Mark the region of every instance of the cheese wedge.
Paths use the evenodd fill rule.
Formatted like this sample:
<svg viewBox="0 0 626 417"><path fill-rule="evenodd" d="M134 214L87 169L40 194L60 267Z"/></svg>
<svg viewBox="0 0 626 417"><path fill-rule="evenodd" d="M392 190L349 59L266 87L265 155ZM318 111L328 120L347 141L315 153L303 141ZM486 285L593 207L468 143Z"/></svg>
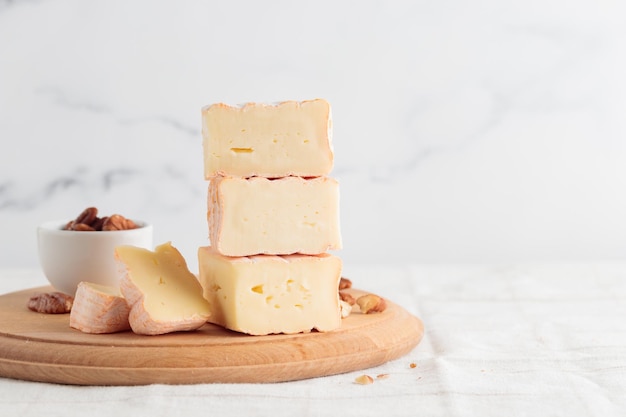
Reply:
<svg viewBox="0 0 626 417"><path fill-rule="evenodd" d="M256 335L309 332L313 329L320 331L331 331L340 327L342 314L339 300L338 287L342 266L341 259L328 253L315 256L301 255L274 256L262 255L247 257L227 257L219 254L212 247L200 247L198 251L199 267L199 278L204 290L204 295L212 307L212 314L209 321L235 331Z"/></svg>
<svg viewBox="0 0 626 417"><path fill-rule="evenodd" d="M300 176L307 177L327 175L331 172L333 165L332 130L331 108L328 102L320 99L300 102L288 101L273 105L254 103L248 103L242 106L231 106L221 103L207 106L202 109L202 126L204 157L204 172L206 180L215 175L229 175L246 177L259 176L273 178L287 176Z"/></svg>
<svg viewBox="0 0 626 417"><path fill-rule="evenodd" d="M218 176L211 179L209 184L207 217L209 226L209 237L211 244L219 253L229 256L245 256L259 254L318 254L333 250L341 249L342 244L339 223L339 189L337 181L328 177L305 179L298 177L286 177L274 180L258 177L251 178L227 177Z"/></svg>
<svg viewBox="0 0 626 417"><path fill-rule="evenodd" d="M147 249L131 246L116 247L115 252L116 259L120 262L122 273L120 288L130 307L129 322L134 333L149 335L155 335L178 331L195 330L205 324L210 314L209 305L202 295L202 289L195 275L190 272L181 253L168 242L156 247L154 252Z"/></svg>
<svg viewBox="0 0 626 417"><path fill-rule="evenodd" d="M80 282L77 287L73 307L70 313L70 327L74 328L86 333L93 333L97 334L112 333L130 330L129 317L130 309L126 301L121 294L119 288L107 286L86 282Z"/></svg>

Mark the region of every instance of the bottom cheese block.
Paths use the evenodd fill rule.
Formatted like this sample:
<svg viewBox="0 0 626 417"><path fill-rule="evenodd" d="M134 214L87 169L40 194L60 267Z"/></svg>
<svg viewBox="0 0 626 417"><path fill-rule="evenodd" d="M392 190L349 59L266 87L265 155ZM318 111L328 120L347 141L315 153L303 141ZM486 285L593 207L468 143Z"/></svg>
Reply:
<svg viewBox="0 0 626 417"><path fill-rule="evenodd" d="M209 321L232 330L253 335L263 335L281 333L291 334L312 331L331 331L341 326L341 315L338 288L342 267L341 259L328 253L317 255L260 255L245 257L229 257L221 255L211 247L199 247L198 253L199 267L199 279L203 289L203 294L211 306L211 314Z"/></svg>

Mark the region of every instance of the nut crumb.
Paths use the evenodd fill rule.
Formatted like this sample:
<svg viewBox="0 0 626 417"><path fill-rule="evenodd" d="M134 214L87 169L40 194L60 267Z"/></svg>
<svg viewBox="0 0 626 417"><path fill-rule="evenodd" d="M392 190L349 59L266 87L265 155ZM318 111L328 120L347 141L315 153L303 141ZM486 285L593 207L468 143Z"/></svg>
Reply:
<svg viewBox="0 0 626 417"><path fill-rule="evenodd" d="M358 377L354 380L355 383L361 385L368 385L373 383L374 381L372 377L368 375L365 374Z"/></svg>
<svg viewBox="0 0 626 417"><path fill-rule="evenodd" d="M30 310L41 313L50 314L65 314L70 312L73 304L73 297L69 295L59 292L52 292L48 293L42 293L32 296L28 301L27 306Z"/></svg>
<svg viewBox="0 0 626 417"><path fill-rule="evenodd" d="M378 374L376 378L379 379L385 379L389 378L389 374Z"/></svg>
<svg viewBox="0 0 626 417"><path fill-rule="evenodd" d="M356 302L359 306L362 313L368 314L378 312L383 312L386 308L386 303L384 299L374 294L367 294L357 298Z"/></svg>
<svg viewBox="0 0 626 417"><path fill-rule="evenodd" d="M416 368L417 366L417 364L413 362L409 364L410 368Z"/></svg>

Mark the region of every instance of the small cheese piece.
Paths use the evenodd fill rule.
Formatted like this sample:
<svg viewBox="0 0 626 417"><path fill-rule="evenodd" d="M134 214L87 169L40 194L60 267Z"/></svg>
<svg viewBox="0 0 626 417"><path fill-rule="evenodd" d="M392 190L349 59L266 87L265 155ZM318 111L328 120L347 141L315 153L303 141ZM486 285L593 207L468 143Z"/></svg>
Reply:
<svg viewBox="0 0 626 417"><path fill-rule="evenodd" d="M242 106L231 106L221 103L206 106L202 110L202 126L204 157L204 170L206 179L216 175L229 175L246 177L259 176L273 178L287 176L300 176L307 177L327 175L331 172L333 165L332 132L331 108L328 102L320 99L300 102L288 101L272 105L256 103L248 103Z"/></svg>
<svg viewBox="0 0 626 417"><path fill-rule="evenodd" d="M178 250L168 242L156 247L154 252L146 249L132 246L120 246L115 248L115 255L122 267L121 291L131 308L129 319L133 332L148 335L155 335L178 331L195 330L205 324L210 314L209 305L202 295L202 288L195 275L188 270L185 260Z"/></svg>
<svg viewBox="0 0 626 417"><path fill-rule="evenodd" d="M342 318L347 318L351 313L352 309L352 305L345 301L341 300L340 301L340 306L341 314Z"/></svg>
<svg viewBox="0 0 626 417"><path fill-rule="evenodd" d="M209 184L208 207L209 238L212 246L221 254L229 256L245 256L259 254L272 254L279 255L299 253L312 255L342 248L339 222L339 189L337 181L328 177L305 179L298 177L286 177L272 180L259 177L250 178L228 177L212 177Z"/></svg>
<svg viewBox="0 0 626 417"><path fill-rule="evenodd" d="M126 301L121 294L119 288L86 282L80 282L77 287L73 307L70 314L70 327L74 328L86 333L93 333L97 334L112 333L130 330L129 317L130 309Z"/></svg>
<svg viewBox="0 0 626 417"><path fill-rule="evenodd" d="M342 265L341 259L328 253L315 256L303 255L289 255L283 256L261 255L249 257L226 257L217 253L212 247L200 247L198 251L200 281L204 289L204 295L212 307L212 314L209 321L232 330L253 335L263 335L281 333L291 334L310 331L314 329L321 331L331 331L341 326L341 311L337 289L341 273Z"/></svg>

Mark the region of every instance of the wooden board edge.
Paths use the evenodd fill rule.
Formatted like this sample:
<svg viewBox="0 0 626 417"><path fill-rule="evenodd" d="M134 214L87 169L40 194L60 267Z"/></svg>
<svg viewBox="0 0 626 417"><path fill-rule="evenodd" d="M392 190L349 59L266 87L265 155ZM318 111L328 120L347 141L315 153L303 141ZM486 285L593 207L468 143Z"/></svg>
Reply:
<svg viewBox="0 0 626 417"><path fill-rule="evenodd" d="M63 346L55 341L30 340L26 338L0 336L0 376L10 378L38 382L74 385L114 385L119 386L161 384L236 383L265 383L282 382L334 375L373 367L404 356L417 346L423 337L424 329L421 320L400 307L392 303L398 316L390 327L381 323L375 326L374 333L384 330L390 336L382 346L368 339L368 334L363 335L363 343L353 352L332 356L280 363L262 363L241 365L186 367L161 367L157 366L139 367L119 367L114 362L84 363L63 363L62 358L41 358L33 353L50 350L52 345ZM29 352L28 360L5 354L9 351L15 352L22 351L27 345ZM90 352L95 348L87 346ZM105 349L98 353L106 353Z"/></svg>

